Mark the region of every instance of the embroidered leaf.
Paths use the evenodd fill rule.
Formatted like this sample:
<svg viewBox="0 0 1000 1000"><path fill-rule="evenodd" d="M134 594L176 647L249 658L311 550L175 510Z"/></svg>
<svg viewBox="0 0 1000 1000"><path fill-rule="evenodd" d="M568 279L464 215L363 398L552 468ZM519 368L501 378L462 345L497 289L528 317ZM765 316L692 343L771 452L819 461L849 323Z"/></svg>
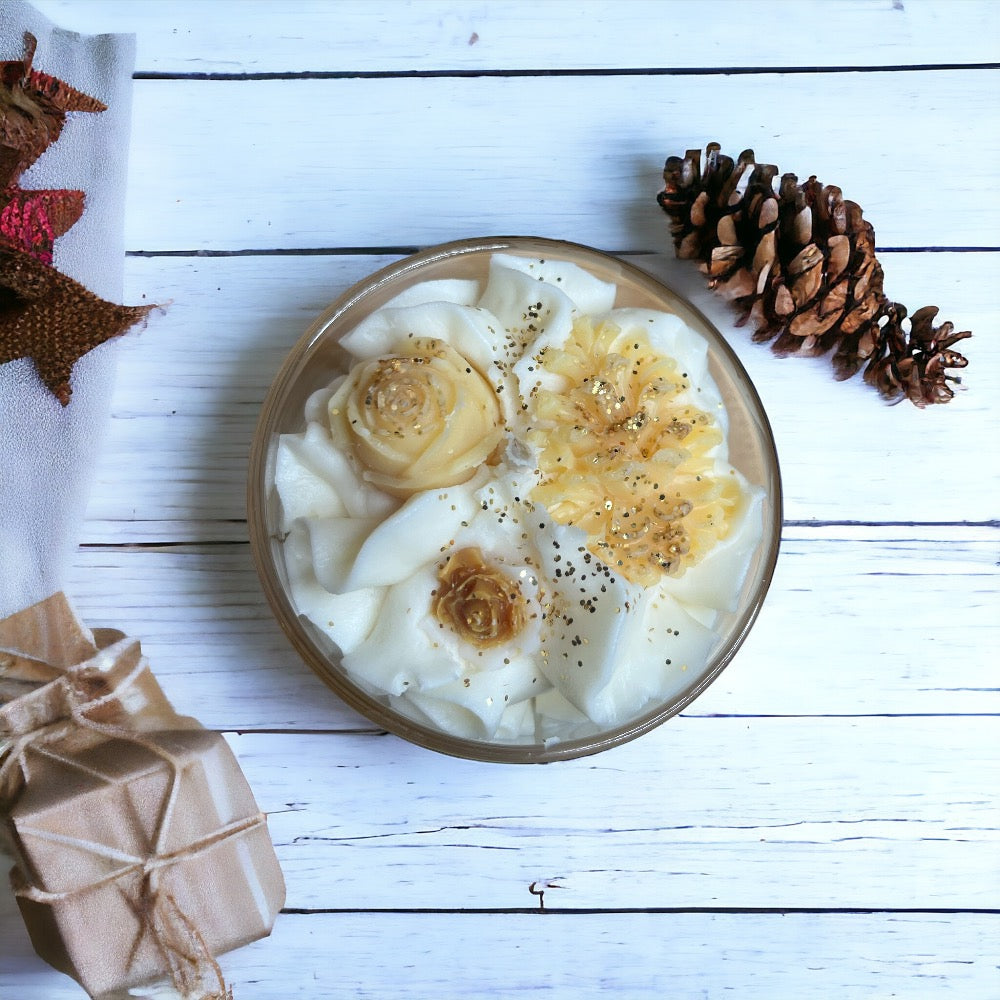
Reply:
<svg viewBox="0 0 1000 1000"><path fill-rule="evenodd" d="M71 373L76 362L95 347L122 334L146 317L153 306L122 306L103 300L72 279L21 251L0 248L0 364L19 358L30 357L42 381L64 407L71 397Z"/></svg>
<svg viewBox="0 0 1000 1000"><path fill-rule="evenodd" d="M102 102L79 91L51 75L31 69L37 41L32 34L24 33L25 50L22 59L0 63L0 143L20 152L15 174L20 174L38 158L61 134L68 111L99 112L107 109Z"/></svg>
<svg viewBox="0 0 1000 1000"><path fill-rule="evenodd" d="M72 190L23 190L12 184L0 192L0 238L6 243L31 255L44 264L51 264L53 259L54 240L65 233L81 216L84 206L84 192Z"/></svg>

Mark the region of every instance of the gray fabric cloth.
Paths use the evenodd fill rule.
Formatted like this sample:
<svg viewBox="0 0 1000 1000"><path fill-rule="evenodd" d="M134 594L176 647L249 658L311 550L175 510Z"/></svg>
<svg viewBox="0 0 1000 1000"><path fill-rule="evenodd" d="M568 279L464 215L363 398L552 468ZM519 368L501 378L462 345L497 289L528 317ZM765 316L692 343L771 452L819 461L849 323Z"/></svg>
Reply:
<svg viewBox="0 0 1000 1000"><path fill-rule="evenodd" d="M64 409L41 384L30 361L22 359L0 365L0 618L64 588L65 575L77 546L96 457L107 428L118 346L113 340L88 353L74 368L71 401ZM22 57L24 31L30 31L38 40L33 66L106 103L108 110L101 113L70 113L60 138L22 175L22 188L67 188L84 190L87 199L83 216L55 245L54 266L105 299L121 302L124 258L123 223L135 44L133 35L82 35L56 27L27 3L0 3L0 61Z"/></svg>

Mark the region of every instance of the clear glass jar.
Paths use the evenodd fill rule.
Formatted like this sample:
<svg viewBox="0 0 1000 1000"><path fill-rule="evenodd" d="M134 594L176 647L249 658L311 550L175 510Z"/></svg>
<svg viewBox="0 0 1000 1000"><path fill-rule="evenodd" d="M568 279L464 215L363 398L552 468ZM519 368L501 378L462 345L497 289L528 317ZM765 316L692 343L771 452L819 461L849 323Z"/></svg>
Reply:
<svg viewBox="0 0 1000 1000"><path fill-rule="evenodd" d="M699 311L668 287L632 265L597 250L568 242L532 237L499 237L463 240L427 249L383 269L346 291L320 315L288 355L263 404L250 455L248 486L248 515L251 549L264 592L279 624L301 657L346 703L380 727L414 743L439 752L470 759L515 763L547 762L592 754L642 735L679 712L709 686L732 659L754 623L769 588L777 558L782 520L781 480L773 436L760 399L744 368L721 334ZM347 369L347 355L338 343L358 322L415 283L445 278L485 279L491 256L496 253L568 261L619 287L615 304L675 313L708 342L709 367L729 414L729 460L753 484L764 490L763 527L734 612L723 612L716 626L719 639L706 664L692 672L681 691L620 725L575 738L519 743L466 739L441 731L396 711L387 701L364 690L341 668L339 651L328 637L295 612L289 596L279 525L279 502L272 482L278 436L303 430L305 400Z"/></svg>

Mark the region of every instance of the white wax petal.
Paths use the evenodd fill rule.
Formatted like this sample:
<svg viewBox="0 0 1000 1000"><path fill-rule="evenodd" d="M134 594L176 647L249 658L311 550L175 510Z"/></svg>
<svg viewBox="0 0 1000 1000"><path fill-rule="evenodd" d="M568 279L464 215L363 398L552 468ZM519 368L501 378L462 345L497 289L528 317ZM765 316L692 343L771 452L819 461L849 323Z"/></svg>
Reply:
<svg viewBox="0 0 1000 1000"><path fill-rule="evenodd" d="M415 694L411 694L391 701L392 706L404 714L415 718L419 721L426 720L431 727L458 738L475 740L483 738L483 725L478 716L461 706L435 698L430 698Z"/></svg>
<svg viewBox="0 0 1000 1000"><path fill-rule="evenodd" d="M604 282L576 264L559 260L523 257L509 254L498 253L493 256L491 266L502 267L522 272L535 281L540 281L555 286L573 302L578 313L595 316L606 313L613 308L617 290L613 283Z"/></svg>
<svg viewBox="0 0 1000 1000"><path fill-rule="evenodd" d="M286 539L284 548L286 568L289 580L289 595L297 613L306 617L330 638L344 654L355 648L371 631L382 603L384 592L373 587L340 595L332 594L319 583L312 566L312 551L307 530L301 522L294 526Z"/></svg>
<svg viewBox="0 0 1000 1000"><path fill-rule="evenodd" d="M326 600L323 613L313 619L318 625L333 641L343 653L350 653L369 635L382 607L385 592L376 588L366 588L341 595L332 595Z"/></svg>
<svg viewBox="0 0 1000 1000"><path fill-rule="evenodd" d="M720 611L707 605L695 604L685 601L681 601L684 610L703 626L709 629L715 629L720 616Z"/></svg>
<svg viewBox="0 0 1000 1000"><path fill-rule="evenodd" d="M455 680L418 692L410 691L409 696L426 714L434 717L447 710L442 706L453 705L463 709L480 721L478 738L489 739L494 737L505 709L510 705L520 703L547 687L546 681L539 673L530 658L523 658L493 670L475 671L475 660L471 664L473 671Z"/></svg>
<svg viewBox="0 0 1000 1000"><path fill-rule="evenodd" d="M346 515L346 508L337 491L326 476L317 472L304 453L304 435L285 434L279 438L275 461L274 484L280 498L282 514L281 527L285 532L297 518L314 517L333 517Z"/></svg>
<svg viewBox="0 0 1000 1000"><path fill-rule="evenodd" d="M734 474L740 482L740 503L733 515L729 533L708 552L701 560L678 577L667 577L662 584L663 589L682 602L730 611L736 610L738 597L755 550L755 543L761 537L763 512L764 490L749 485L740 473L732 473L727 466L723 474Z"/></svg>
<svg viewBox="0 0 1000 1000"><path fill-rule="evenodd" d="M550 616L545 644L547 655L542 661L541 669L550 682L572 703L587 715L593 717L595 700L610 681L617 668L617 647L627 622L634 615L641 588L610 572L594 557L588 564L579 551L586 538L579 529L555 524L541 512L545 526L535 528L543 574L547 580L555 613Z"/></svg>
<svg viewBox="0 0 1000 1000"><path fill-rule="evenodd" d="M516 704L508 705L503 714L495 732L494 739L509 742L534 742L536 735L536 724L533 700L525 700Z"/></svg>
<svg viewBox="0 0 1000 1000"><path fill-rule="evenodd" d="M328 410L329 401L347 378L345 373L333 379L328 385L315 391L307 398L304 408L306 423L318 423L326 428L329 419Z"/></svg>
<svg viewBox="0 0 1000 1000"><path fill-rule="evenodd" d="M540 376L537 370L536 356L544 349L565 343L577 313L574 303L556 286L541 282L525 273L499 265L495 257L491 263L489 280L480 302L481 306L495 317L507 339L501 357L509 367L511 363L519 381L521 395L526 396ZM545 383L554 382L555 388L562 383L560 379L549 375Z"/></svg>
<svg viewBox="0 0 1000 1000"><path fill-rule="evenodd" d="M708 342L693 330L678 315L651 310L634 308L620 308L612 311L607 318L622 330L622 342L627 342L629 331L642 331L657 352L675 360L681 374L686 372L693 386L703 386L707 382L714 389L714 384L708 374ZM708 405L702 403L702 408L709 409Z"/></svg>
<svg viewBox="0 0 1000 1000"><path fill-rule="evenodd" d="M680 604L652 587L643 593L635 614L629 616L627 626L622 629L617 655L618 665L608 684L590 700L588 713L594 721L606 726L621 724L686 687L699 673L717 639L716 635L689 615Z"/></svg>
<svg viewBox="0 0 1000 1000"><path fill-rule="evenodd" d="M328 514L325 510L302 511L295 498L293 481L276 484L283 505L297 516L339 516L345 514L351 517L383 517L399 504L397 500L374 488L363 480L349 458L335 446L326 427L316 422L310 422L302 435L282 435L278 448L284 447L290 456L284 473L291 474L294 460L300 468L297 474L300 481L310 477L314 494L326 496L319 483L326 483L330 491L339 501L340 509L335 509L331 502ZM286 514L285 519L289 521L293 519Z"/></svg>
<svg viewBox="0 0 1000 1000"><path fill-rule="evenodd" d="M500 349L502 330L498 330L491 316L480 309L443 302L428 302L400 308L386 308L373 313L341 339L341 345L356 358L367 360L398 353L402 346L416 338L433 338L447 343L466 359L483 375L491 381L495 378L494 362Z"/></svg>
<svg viewBox="0 0 1000 1000"><path fill-rule="evenodd" d="M556 688L551 688L535 698L536 715L562 723L569 722L574 724L586 722L588 717L575 706Z"/></svg>
<svg viewBox="0 0 1000 1000"><path fill-rule="evenodd" d="M312 558L316 578L323 587L332 593L340 593L357 588L344 586L362 545L379 522L378 518L338 518L307 518L304 522L309 533Z"/></svg>
<svg viewBox="0 0 1000 1000"><path fill-rule="evenodd" d="M474 305L479 297L480 285L478 281L461 279L439 279L417 283L389 300L382 308L398 308L434 302L444 302L469 306Z"/></svg>
<svg viewBox="0 0 1000 1000"><path fill-rule="evenodd" d="M386 693L398 695L410 688L434 687L460 675L462 663L425 628L433 589L438 585L433 565L420 569L403 582L388 588L380 614L373 628L364 641L344 657L343 663L348 672Z"/></svg>
<svg viewBox="0 0 1000 1000"><path fill-rule="evenodd" d="M452 547L452 543L463 522L470 520L477 506L474 496L476 479L458 486L431 490L413 495L394 513L379 524L362 544L343 588L352 589L367 586L386 586L404 580L425 564L440 561Z"/></svg>
<svg viewBox="0 0 1000 1000"><path fill-rule="evenodd" d="M687 370L697 373L704 370L707 354L707 341L688 327L680 317L672 313L632 307L623 307L611 311L606 319L622 330L623 337L627 337L628 332L634 330L643 332L653 348L660 354L673 358Z"/></svg>
<svg viewBox="0 0 1000 1000"><path fill-rule="evenodd" d="M586 715L568 701L562 693L553 688L535 698L533 702L535 710L537 731L538 737L549 743L566 740L585 733L594 733L595 726Z"/></svg>

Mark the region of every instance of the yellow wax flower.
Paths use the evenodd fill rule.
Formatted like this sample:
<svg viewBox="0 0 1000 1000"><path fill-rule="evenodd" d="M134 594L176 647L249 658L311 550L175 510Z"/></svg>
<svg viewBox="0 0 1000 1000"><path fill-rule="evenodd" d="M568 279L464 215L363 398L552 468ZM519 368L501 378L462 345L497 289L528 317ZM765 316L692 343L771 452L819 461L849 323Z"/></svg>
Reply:
<svg viewBox="0 0 1000 1000"><path fill-rule="evenodd" d="M713 451L723 438L716 419L683 398L690 385L672 359L656 352L643 331L623 331L608 321L595 326L586 316L577 321L565 346L547 349L537 359L540 368L563 379L562 389L536 387L528 396L532 427L527 439L537 449L540 481L531 494L559 524L577 525L588 534L588 548L612 570L642 586L650 586L666 575L680 575L729 532L729 517L739 498L735 477L716 475Z"/></svg>

